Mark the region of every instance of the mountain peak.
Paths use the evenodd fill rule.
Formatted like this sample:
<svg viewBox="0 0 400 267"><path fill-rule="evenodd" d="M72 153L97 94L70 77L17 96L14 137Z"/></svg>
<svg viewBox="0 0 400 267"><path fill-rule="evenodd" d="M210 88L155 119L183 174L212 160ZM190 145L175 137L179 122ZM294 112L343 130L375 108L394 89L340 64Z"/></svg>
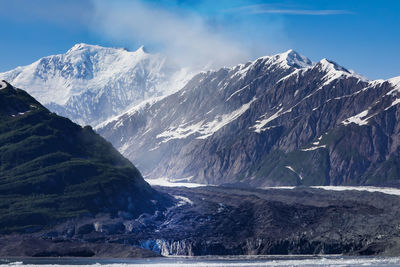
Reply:
<svg viewBox="0 0 400 267"><path fill-rule="evenodd" d="M146 49L144 45L142 45L135 51L137 52L145 54L148 54L148 50Z"/></svg>
<svg viewBox="0 0 400 267"><path fill-rule="evenodd" d="M313 64L311 60L295 51L292 49L289 50L281 54L280 55L281 58L285 60L286 60L287 64L291 66L295 66L297 65L298 67L305 68L313 66Z"/></svg>
<svg viewBox="0 0 400 267"><path fill-rule="evenodd" d="M93 46L85 43L78 43L73 46L73 47L69 49L67 53L70 52L84 49L89 47L91 46Z"/></svg>
<svg viewBox="0 0 400 267"><path fill-rule="evenodd" d="M123 48L111 47L105 47L83 43L77 43L65 53L43 57L30 65L17 68L4 73L0 73L0 80L5 79L17 88L27 89L36 98L54 112L67 116L71 119L82 124L89 124L94 125L116 115L122 111L151 97L159 96L181 88L192 75L189 71L178 66L161 54L149 54L143 46L132 51Z"/></svg>
<svg viewBox="0 0 400 267"><path fill-rule="evenodd" d="M98 45L94 45L85 43L77 43L71 48L67 51L67 54L69 54L73 52L79 51L96 50L106 49L107 48Z"/></svg>
<svg viewBox="0 0 400 267"><path fill-rule="evenodd" d="M322 70L329 72L330 71L343 71L348 73L351 74L351 72L345 68L341 66L335 62L327 59L325 58L324 58L318 62L317 65L320 66Z"/></svg>
<svg viewBox="0 0 400 267"><path fill-rule="evenodd" d="M312 61L306 57L300 54L292 49L288 50L288 51L278 54L272 56L264 57L265 58L272 61L277 63L283 67L286 68L291 67L302 68L306 68L311 67L314 65Z"/></svg>
<svg viewBox="0 0 400 267"><path fill-rule="evenodd" d="M395 87L399 89L400 89L400 76L396 77L395 77L388 80L389 82L390 83Z"/></svg>

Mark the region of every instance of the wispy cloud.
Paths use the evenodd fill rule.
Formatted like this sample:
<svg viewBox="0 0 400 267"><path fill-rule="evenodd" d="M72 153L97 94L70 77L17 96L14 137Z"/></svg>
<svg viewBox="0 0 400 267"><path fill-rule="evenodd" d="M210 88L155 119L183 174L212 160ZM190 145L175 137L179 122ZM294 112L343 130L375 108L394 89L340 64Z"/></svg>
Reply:
<svg viewBox="0 0 400 267"><path fill-rule="evenodd" d="M235 40L227 35L222 29L210 26L209 22L204 17L188 12L180 12L177 10L171 10L152 5L144 1L103 1L97 0L92 2L95 6L95 17L93 27L100 33L110 38L127 41L131 40L134 43L151 44L161 48L162 52L184 65L190 64L196 66L206 66L219 67L225 65L230 65L245 61L249 58L249 50L244 48L239 40Z"/></svg>
<svg viewBox="0 0 400 267"><path fill-rule="evenodd" d="M261 5L251 5L234 8L226 10L228 12L243 12L249 14L272 14L295 15L312 15L317 16L332 15L336 15L351 14L353 13L347 10L323 9L316 10L314 9L292 8L288 7L282 8L275 5L259 4Z"/></svg>
<svg viewBox="0 0 400 267"><path fill-rule="evenodd" d="M300 15L334 15L347 14L351 14L350 12L343 10L310 10L282 9L263 9L261 10L254 10L253 13L256 14L279 14Z"/></svg>

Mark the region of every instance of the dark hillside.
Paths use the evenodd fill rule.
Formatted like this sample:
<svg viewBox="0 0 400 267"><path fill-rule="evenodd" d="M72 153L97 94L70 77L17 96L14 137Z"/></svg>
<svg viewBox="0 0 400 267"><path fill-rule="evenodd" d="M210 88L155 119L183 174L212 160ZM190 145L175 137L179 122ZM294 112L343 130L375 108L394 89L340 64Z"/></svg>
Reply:
<svg viewBox="0 0 400 267"><path fill-rule="evenodd" d="M63 219L85 215L94 215L98 213L110 213L114 216L122 213L128 216L135 217L145 212L152 213L168 204L168 198L152 189L143 179L139 171L126 159L115 150L111 144L94 132L90 126L82 127L49 111L23 90L17 89L2 81L0 89L0 231L35 231L46 225Z"/></svg>

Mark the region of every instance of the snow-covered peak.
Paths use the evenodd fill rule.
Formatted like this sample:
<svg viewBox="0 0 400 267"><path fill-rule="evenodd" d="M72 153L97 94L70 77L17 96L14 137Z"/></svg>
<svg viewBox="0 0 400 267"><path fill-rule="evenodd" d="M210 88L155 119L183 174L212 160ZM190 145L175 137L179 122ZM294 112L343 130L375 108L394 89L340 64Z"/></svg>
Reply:
<svg viewBox="0 0 400 267"><path fill-rule="evenodd" d="M260 63L264 64L266 69L275 68L284 69L286 70L292 68L298 69L309 68L315 65L311 60L306 57L301 55L292 49L286 51L286 52L270 56L266 56L260 57L255 60L251 62L247 62L246 64L240 64L230 69L238 72L236 73L242 77L246 76L247 72Z"/></svg>
<svg viewBox="0 0 400 267"><path fill-rule="evenodd" d="M138 53L149 54L147 50L144 45L140 46L136 51L136 53Z"/></svg>
<svg viewBox="0 0 400 267"><path fill-rule="evenodd" d="M80 43L75 45L65 53L42 58L27 66L19 67L13 70L0 74L0 78L8 81L15 86L26 90L42 103L54 111L61 112L58 106L63 106L69 112L60 114L66 116L82 124L95 124L117 114L133 105L151 97L160 96L180 89L192 75L187 69L183 69L168 61L166 57L160 54L148 54L143 46L132 52L122 48L112 48Z"/></svg>
<svg viewBox="0 0 400 267"><path fill-rule="evenodd" d="M303 68L307 68L313 66L313 62L311 60L304 56L298 53L292 49L289 50L279 55L278 55L280 59L284 62L285 62L290 66L295 66Z"/></svg>
<svg viewBox="0 0 400 267"><path fill-rule="evenodd" d="M339 65L335 62L329 60L325 58L321 60L315 65L320 68L322 68L320 69L326 72L339 71L347 72L345 73L351 74L351 72L345 68Z"/></svg>
<svg viewBox="0 0 400 267"><path fill-rule="evenodd" d="M111 53L114 52L130 54L134 53L135 54L149 54L147 50L143 45L138 48L137 50L132 52L125 48L104 47L99 45L95 45L83 43L79 43L77 44L76 44L65 53L65 55L67 55L76 54L74 55L81 54L87 52L92 52L107 51Z"/></svg>
<svg viewBox="0 0 400 267"><path fill-rule="evenodd" d="M5 73L0 73L1 77L10 81L16 86L27 90L36 98L44 104L53 102L60 105L64 105L73 96L81 94L87 91L98 91L105 85L111 81L117 81L121 76L131 73L139 71L143 73L143 68L153 68L147 72L155 74L163 67L164 58L159 55L155 55L145 54L140 48L134 52L130 52L122 49L101 47L97 45L90 45L82 43L75 45L64 54L53 55L42 58L28 66L18 68Z"/></svg>
<svg viewBox="0 0 400 267"><path fill-rule="evenodd" d="M390 84L391 83L396 89L400 90L400 76L396 77L395 77L388 80Z"/></svg>
<svg viewBox="0 0 400 267"><path fill-rule="evenodd" d="M365 82L368 82L369 80L363 76L351 70L349 70L341 66L335 62L325 58L321 60L314 66L320 71L326 72L324 80L326 80L325 81L323 85L327 85L328 84L335 80L346 77L353 77Z"/></svg>
<svg viewBox="0 0 400 267"><path fill-rule="evenodd" d="M92 45L84 43L80 43L76 44L66 52L69 53L80 50L96 49L100 49L103 47L96 45Z"/></svg>
<svg viewBox="0 0 400 267"><path fill-rule="evenodd" d="M265 61L268 65L278 66L281 68L287 69L292 67L297 68L308 68L313 66L314 65L312 61L306 57L298 53L292 49L291 49L287 51L286 52L270 56L265 56L258 59L255 61L261 60Z"/></svg>

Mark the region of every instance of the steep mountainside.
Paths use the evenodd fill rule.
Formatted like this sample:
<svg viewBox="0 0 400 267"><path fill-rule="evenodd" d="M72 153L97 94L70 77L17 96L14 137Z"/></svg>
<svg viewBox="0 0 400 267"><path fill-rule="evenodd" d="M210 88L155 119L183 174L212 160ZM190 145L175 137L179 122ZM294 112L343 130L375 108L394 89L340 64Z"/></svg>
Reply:
<svg viewBox="0 0 400 267"><path fill-rule="evenodd" d="M149 98L163 95L171 90L177 90L181 88L190 76L186 70L179 68L170 62L162 55L147 53L143 47L134 52L130 52L124 49L107 48L95 45L77 44L64 54L55 55L42 58L28 66L20 67L4 73L0 73L0 78L6 80L15 86L24 89L48 108L60 115L65 116L82 125L94 125L120 113L129 107Z"/></svg>
<svg viewBox="0 0 400 267"><path fill-rule="evenodd" d="M35 231L66 219L82 216L93 216L98 213L109 214L113 216L128 216L135 217L142 213L153 213L168 204L170 200L163 195L154 190L145 182L136 168L107 142L89 127L82 127L73 123L67 119L50 112L23 90L17 89L2 80L0 87L0 232L17 231Z"/></svg>
<svg viewBox="0 0 400 267"><path fill-rule="evenodd" d="M205 184L242 184L255 186L294 185L398 185L400 181L400 129L399 118L400 88L400 79L370 81L329 60L324 59L315 64L306 58L289 49L286 53L261 58L243 65L198 74L180 91L163 99L141 105L99 126L96 130L112 143L150 178L166 177L172 179L184 179Z"/></svg>

